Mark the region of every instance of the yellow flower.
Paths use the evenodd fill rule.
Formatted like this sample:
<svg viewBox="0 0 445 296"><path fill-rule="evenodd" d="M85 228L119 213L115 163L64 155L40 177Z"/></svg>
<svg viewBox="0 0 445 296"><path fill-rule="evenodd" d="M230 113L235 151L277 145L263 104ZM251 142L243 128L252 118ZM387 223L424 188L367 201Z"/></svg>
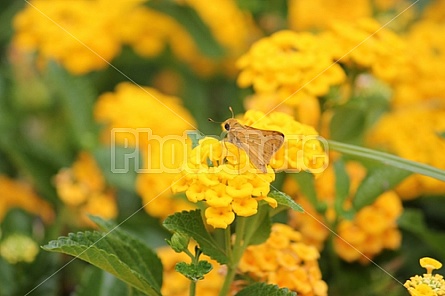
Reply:
<svg viewBox="0 0 445 296"><path fill-rule="evenodd" d="M232 207L233 211L237 213L238 216L241 216L246 217L251 216L257 213L258 203L258 201L254 199L246 198L234 198L232 202Z"/></svg>
<svg viewBox="0 0 445 296"><path fill-rule="evenodd" d="M89 1L81 0L71 3L56 1L33 0L24 10L17 14L14 20L15 35L13 42L16 47L31 51L38 50L41 61L54 60L60 63L74 74L83 74L91 71L105 68L112 59L120 52L121 40L115 29L128 12L136 5L142 1L138 0L126 1L116 1L112 3L102 0Z"/></svg>
<svg viewBox="0 0 445 296"><path fill-rule="evenodd" d="M258 206L258 201L263 199L272 206L277 206L274 202L265 197L270 187L270 182L274 180L274 175L273 171L263 174L251 173L257 169L251 164L245 151L228 142L222 142L210 137L200 139L199 144L190 152L187 164L177 178L186 180L186 182L173 182L172 187L173 192L184 192L190 202L204 201L208 207L205 211L206 223L216 228L225 228L233 222L236 214L240 216L250 216L256 214Z"/></svg>
<svg viewBox="0 0 445 296"><path fill-rule="evenodd" d="M47 223L51 222L55 216L52 208L46 201L42 199L34 192L29 184L17 180L13 180L4 175L0 175L0 221L2 221L4 217L11 208L20 208L28 212L39 216Z"/></svg>
<svg viewBox="0 0 445 296"><path fill-rule="evenodd" d="M432 258L426 257L422 257L419 262L422 267L427 269L427 273L430 274L431 274L434 269L439 269L442 267L442 263Z"/></svg>
<svg viewBox="0 0 445 296"><path fill-rule="evenodd" d="M37 243L27 236L22 234L12 234L3 240L0 244L0 256L4 258L4 259L11 264L15 264L19 262L24 262L29 263L33 262L39 251Z"/></svg>
<svg viewBox="0 0 445 296"><path fill-rule="evenodd" d="M206 223L216 228L222 228L224 229L234 221L235 217L235 215L231 206L229 205L230 206L222 207L208 207L205 211ZM240 209L243 210L243 208Z"/></svg>
<svg viewBox="0 0 445 296"><path fill-rule="evenodd" d="M360 70L368 69L378 78L390 83L395 83L400 75L401 70L407 63L406 49L407 45L403 39L387 28L383 28L376 20L369 18L362 18L351 22L343 21L333 21L330 26L330 30L323 33L321 38L325 38L326 44L332 44L331 49L336 60L339 59L339 63L344 64L349 67L354 67Z"/></svg>
<svg viewBox="0 0 445 296"><path fill-rule="evenodd" d="M252 196L253 186L249 181L249 180L250 179L245 176L242 175L234 177L234 178L227 181L227 185L226 192L233 198L247 198L251 196Z"/></svg>
<svg viewBox="0 0 445 296"><path fill-rule="evenodd" d="M364 264L369 263L369 259L380 253L385 248L392 249L396 249L400 246L401 240L401 236L397 228L396 221L402 211L402 207L399 198L394 192L388 191L379 196L375 203L361 209L355 216L353 221L341 221L337 229L338 236L334 241L334 245L339 256L348 261L358 260ZM368 257L368 258L361 256L361 252ZM392 212L398 213L393 215L387 214Z"/></svg>
<svg viewBox="0 0 445 296"><path fill-rule="evenodd" d="M195 122L191 115L181 104L179 98L166 95L152 88L146 87L141 88L130 83L119 83L114 92L110 92L100 95L95 107L95 117L97 121L105 125L102 136L103 141L107 144L133 148L140 154L142 166L136 168L138 174L136 184L136 189L143 201L145 211L155 217L164 218L175 212L195 208L183 198L173 198L170 189L171 182L175 182L176 187L188 188L187 179L176 178L176 174L186 160L186 155L190 148L190 144L187 140L186 131L194 128ZM113 143L111 143L111 135L115 135ZM195 163L199 163L198 159Z"/></svg>
<svg viewBox="0 0 445 296"><path fill-rule="evenodd" d="M423 163L428 164L441 169L445 169L445 156L443 152L445 148L445 140L440 135L445 129L445 111L439 110L433 110L421 108L396 111L383 116L368 136L368 142L371 146L385 150L398 155L404 158ZM443 194L445 191L445 183L429 177L417 175L411 175L396 188L396 192L404 199L410 199L415 198L423 194L432 195Z"/></svg>
<svg viewBox="0 0 445 296"><path fill-rule="evenodd" d="M321 37L308 33L298 33L290 31L280 31L271 36L261 39L253 44L248 52L238 59L237 66L241 70L237 82L240 87L247 87L252 86L258 98L271 98L279 104L285 104L292 107L292 109L299 110L304 101L316 102L316 98L327 94L330 86L342 83L345 78L345 74L339 65L334 62L332 52ZM257 109L255 105L256 100L252 99L249 104L252 108ZM311 108L313 112L319 112L319 108ZM307 119L312 123L316 121L311 118ZM319 114L312 116L318 118Z"/></svg>
<svg viewBox="0 0 445 296"><path fill-rule="evenodd" d="M243 255L239 265L239 269L256 280L264 281L270 284L276 284L281 287L285 287L298 293L298 295L308 295L320 296L327 295L327 285L321 278L321 274L318 264L319 253L315 247L307 245L301 242L301 234L284 224L275 223L272 227L272 231L268 240L262 244L248 247Z"/></svg>
<svg viewBox="0 0 445 296"><path fill-rule="evenodd" d="M315 1L293 0L288 1L288 19L290 28L298 31L312 29L316 28L321 29L325 28L329 26L330 21L335 20L354 21L360 18L371 16L372 10L371 4L369 0L361 0L357 1L351 0L346 1L338 0L319 0Z"/></svg>
<svg viewBox="0 0 445 296"><path fill-rule="evenodd" d="M123 42L131 46L136 53L144 57L154 57L160 54L168 44L170 38L181 29L180 25L171 17L155 10L143 6L139 6L128 12L126 16L126 21L120 23L117 27L118 33Z"/></svg>
<svg viewBox="0 0 445 296"><path fill-rule="evenodd" d="M406 281L404 285L412 296L441 296L445 295L445 281L442 276L438 274L434 275L432 274L432 270L441 268L442 264L438 261L431 258L425 257L420 259L420 265L427 269L427 273L422 276L415 275Z"/></svg>
<svg viewBox="0 0 445 296"><path fill-rule="evenodd" d="M108 187L100 170L92 155L86 152L80 152L72 167L63 169L56 175L55 180L56 189L59 197L75 214L79 216L75 223L79 223L84 225L95 226L88 217L89 214L99 216L105 219L111 219L117 217L117 207L113 190Z"/></svg>
<svg viewBox="0 0 445 296"><path fill-rule="evenodd" d="M436 23L426 19L415 23L405 37L406 43L410 45L405 52L408 57L408 61L404 66L399 73L397 81L394 85L394 95L392 101L392 105L396 108L418 108L419 104L444 109L445 107L445 71L443 70L445 66L445 47L439 34L445 30L445 24L441 22ZM417 59L420 55L423 59Z"/></svg>

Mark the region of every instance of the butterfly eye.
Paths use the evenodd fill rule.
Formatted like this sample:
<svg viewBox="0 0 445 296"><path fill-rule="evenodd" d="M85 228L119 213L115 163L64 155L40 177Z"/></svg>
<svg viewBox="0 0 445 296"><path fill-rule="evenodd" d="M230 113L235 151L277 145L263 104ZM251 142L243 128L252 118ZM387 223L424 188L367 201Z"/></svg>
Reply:
<svg viewBox="0 0 445 296"><path fill-rule="evenodd" d="M228 132L230 130L230 126L227 122L224 126L224 127Z"/></svg>

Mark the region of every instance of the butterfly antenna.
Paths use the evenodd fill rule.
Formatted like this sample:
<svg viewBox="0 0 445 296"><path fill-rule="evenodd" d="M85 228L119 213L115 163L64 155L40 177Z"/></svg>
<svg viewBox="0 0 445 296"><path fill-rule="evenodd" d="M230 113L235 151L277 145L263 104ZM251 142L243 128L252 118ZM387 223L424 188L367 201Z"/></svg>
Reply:
<svg viewBox="0 0 445 296"><path fill-rule="evenodd" d="M208 118L208 121L215 123L223 123L221 122L217 122L212 119L213 118Z"/></svg>
<svg viewBox="0 0 445 296"><path fill-rule="evenodd" d="M231 111L232 118L234 118L234 114L233 110L231 106L229 106L229 110Z"/></svg>

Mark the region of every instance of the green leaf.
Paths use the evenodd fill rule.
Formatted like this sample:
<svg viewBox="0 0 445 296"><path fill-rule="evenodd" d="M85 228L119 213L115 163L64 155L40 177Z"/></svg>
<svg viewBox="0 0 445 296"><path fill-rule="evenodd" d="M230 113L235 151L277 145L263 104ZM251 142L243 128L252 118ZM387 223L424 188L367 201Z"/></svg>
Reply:
<svg viewBox="0 0 445 296"><path fill-rule="evenodd" d="M165 228L174 233L178 231L186 234L193 238L197 242L203 253L209 256L221 264L225 264L229 261L224 251L210 235L207 231L204 224L202 219L200 210L194 210L192 211L185 211L168 216L165 220L163 224Z"/></svg>
<svg viewBox="0 0 445 296"><path fill-rule="evenodd" d="M49 63L47 68L48 70L47 75L48 85L50 85L53 92L58 95L63 105L63 109L67 116L75 138L73 144L79 145L81 149L90 149L96 146L97 142L97 135L98 127L93 118L93 109L95 100L97 96L93 86L88 78L84 76L75 76L71 75L65 70L54 63Z"/></svg>
<svg viewBox="0 0 445 296"><path fill-rule="evenodd" d="M129 251L133 252L133 248L136 252L134 256L142 255L146 261L146 265L151 268L143 271L146 278L150 279L150 282L155 282L159 288L162 286L163 277L162 272L160 272L163 268L161 261L155 252L140 240L124 230L113 222L104 220L99 217L89 215L90 219L98 225L103 231L107 232L107 235L120 241L124 242L132 248Z"/></svg>
<svg viewBox="0 0 445 296"><path fill-rule="evenodd" d="M76 288L76 290L73 296L85 296L96 295L119 296L134 296L145 295L145 294L136 289L132 288L122 281L118 279L112 275L104 271L93 266L91 266L83 272L80 284Z"/></svg>
<svg viewBox="0 0 445 296"><path fill-rule="evenodd" d="M347 106L336 109L331 121L330 128L330 134L333 139L340 141L347 141L355 139L359 137L363 130L366 122L365 117L365 113L362 109L355 106Z"/></svg>
<svg viewBox="0 0 445 296"><path fill-rule="evenodd" d="M121 280L143 292L148 295L160 295L160 286L158 281L153 280L153 274L162 273L162 270L154 270L150 254L143 253L133 245L134 241L124 241L115 236L108 235L95 231L93 232L87 231L85 232L71 233L66 237L60 237L56 240L51 241L46 245L42 247L44 250L72 255L96 266L112 274Z"/></svg>
<svg viewBox="0 0 445 296"><path fill-rule="evenodd" d="M204 279L204 276L210 272L213 268L213 267L208 261L202 260L204 261L199 261L196 265L192 263L188 264L184 262L180 262L175 265L175 270L180 273L182 274L189 279L193 281L196 281Z"/></svg>
<svg viewBox="0 0 445 296"><path fill-rule="evenodd" d="M190 237L187 235L180 232L176 232L172 234L171 240L166 240L168 244L175 252L180 253L184 251L188 248L189 240L190 242Z"/></svg>
<svg viewBox="0 0 445 296"><path fill-rule="evenodd" d="M343 207L346 199L349 195L350 183L349 177L346 171L345 164L343 160L339 160L334 163L335 181L335 208L336 212L343 216L346 214Z"/></svg>
<svg viewBox="0 0 445 296"><path fill-rule="evenodd" d="M269 192L268 197L272 197L273 198L277 201L278 205L281 205L289 208L295 211L302 212L304 212L303 208L293 200L290 196L283 192L277 190L273 190Z"/></svg>
<svg viewBox="0 0 445 296"><path fill-rule="evenodd" d="M179 5L171 1L149 1L146 5L153 9L170 16L183 26L191 36L202 53L208 57L219 58L224 55L225 51L215 39L207 25L202 20L196 11L192 8L186 5Z"/></svg>
<svg viewBox="0 0 445 296"><path fill-rule="evenodd" d="M313 175L307 172L302 171L297 174L292 174L293 178L294 177L298 184L300 189L303 194L308 200L312 205L313 207L317 209L319 205L315 188L314 177Z"/></svg>
<svg viewBox="0 0 445 296"><path fill-rule="evenodd" d="M26 139L14 137L0 133L0 149L4 151L17 168L21 169L32 178L33 183L39 191L46 199L55 203L58 199L54 186L51 182L52 178L57 172L57 170L60 165L56 160L57 158L54 154L50 157L47 153L43 153L35 146L33 147Z"/></svg>
<svg viewBox="0 0 445 296"><path fill-rule="evenodd" d="M432 230L426 225L422 211L413 209L405 209L401 216L399 217L398 222L399 227L416 235L423 243L427 245L433 250L437 253L440 258L445 258L445 248L443 247L445 244L445 234L442 232Z"/></svg>
<svg viewBox="0 0 445 296"><path fill-rule="evenodd" d="M112 185L126 190L130 192L134 192L138 169L141 168L141 157L139 152L134 148L126 148L119 146L112 146L108 147L103 147L93 150L93 154L107 182Z"/></svg>
<svg viewBox="0 0 445 296"><path fill-rule="evenodd" d="M280 288L276 285L273 285L259 282L248 286L236 294L236 296L253 296L251 295L260 296L297 296L297 292L293 292L286 288Z"/></svg>
<svg viewBox="0 0 445 296"><path fill-rule="evenodd" d="M18 288L14 280L14 272L13 265L10 264L0 256L0 288L1 286L0 292L5 294L0 294L1 295L14 295L16 291Z"/></svg>
<svg viewBox="0 0 445 296"><path fill-rule="evenodd" d="M259 205L258 213L252 216L245 218L247 219L246 223L250 226L246 229L245 239L248 245L257 245L262 243L268 239L270 235L271 231L271 221L269 213L271 208L268 204Z"/></svg>
<svg viewBox="0 0 445 296"><path fill-rule="evenodd" d="M387 166L375 168L368 172L367 176L365 178L358 187L353 203L354 208L358 211L365 206L372 204L382 193L393 188L404 179L412 173L408 171L393 167Z"/></svg>
<svg viewBox="0 0 445 296"><path fill-rule="evenodd" d="M335 151L341 152L341 153L354 156L358 158L375 160L384 164L392 166L401 169L431 177L445 182L445 170L443 170L424 164L408 160L397 156L367 148L342 143L334 141L328 140L329 148Z"/></svg>

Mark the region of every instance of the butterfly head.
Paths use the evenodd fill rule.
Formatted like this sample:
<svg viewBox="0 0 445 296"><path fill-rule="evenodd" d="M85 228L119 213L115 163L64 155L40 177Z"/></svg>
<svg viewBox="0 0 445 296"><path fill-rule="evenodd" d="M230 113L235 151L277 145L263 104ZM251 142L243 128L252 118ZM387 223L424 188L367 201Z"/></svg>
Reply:
<svg viewBox="0 0 445 296"><path fill-rule="evenodd" d="M229 131L235 127L239 126L237 127L243 126L238 122L239 121L233 118L230 118L223 122L222 127L223 125L224 130L228 132Z"/></svg>

